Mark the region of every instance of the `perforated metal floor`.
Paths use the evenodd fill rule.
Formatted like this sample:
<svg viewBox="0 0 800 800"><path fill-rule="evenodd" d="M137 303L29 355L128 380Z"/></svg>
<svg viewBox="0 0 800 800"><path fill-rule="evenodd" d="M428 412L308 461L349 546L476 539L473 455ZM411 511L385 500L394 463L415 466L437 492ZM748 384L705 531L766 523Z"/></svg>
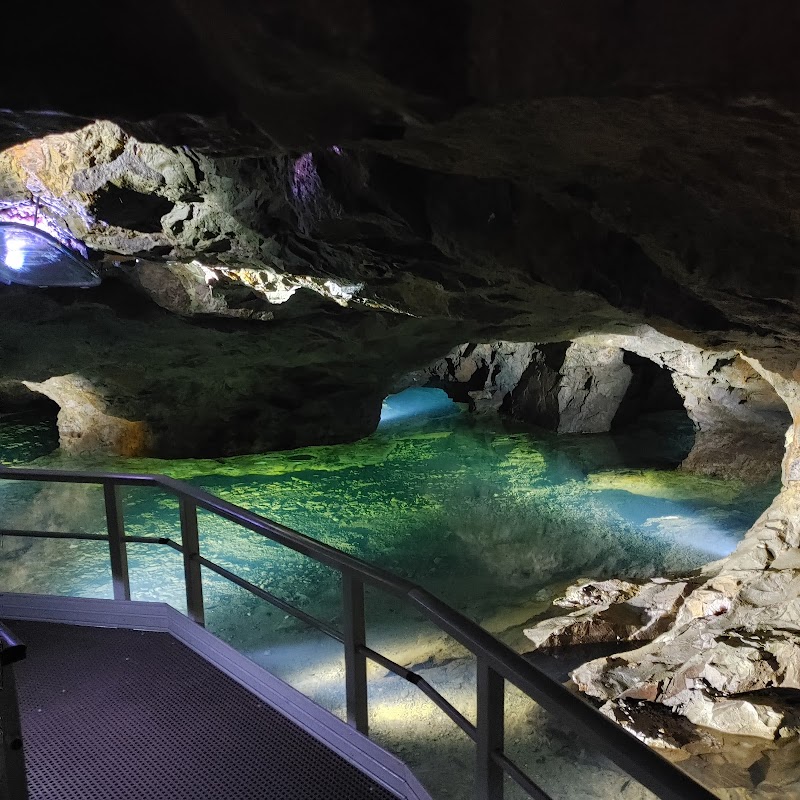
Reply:
<svg viewBox="0 0 800 800"><path fill-rule="evenodd" d="M7 623L28 645L28 659L16 666L31 800L396 800L395 796L262 702L168 634L26 622Z"/></svg>

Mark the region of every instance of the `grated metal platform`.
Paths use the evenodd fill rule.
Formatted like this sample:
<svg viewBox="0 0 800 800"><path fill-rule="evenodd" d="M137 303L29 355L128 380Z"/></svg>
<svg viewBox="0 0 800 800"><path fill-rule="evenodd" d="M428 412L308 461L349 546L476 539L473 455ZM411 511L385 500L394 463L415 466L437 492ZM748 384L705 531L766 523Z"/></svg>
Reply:
<svg viewBox="0 0 800 800"><path fill-rule="evenodd" d="M395 796L166 633L157 633L34 622L11 622L7 624L28 646L28 659L16 666L31 800L310 800L397 800Z"/></svg>

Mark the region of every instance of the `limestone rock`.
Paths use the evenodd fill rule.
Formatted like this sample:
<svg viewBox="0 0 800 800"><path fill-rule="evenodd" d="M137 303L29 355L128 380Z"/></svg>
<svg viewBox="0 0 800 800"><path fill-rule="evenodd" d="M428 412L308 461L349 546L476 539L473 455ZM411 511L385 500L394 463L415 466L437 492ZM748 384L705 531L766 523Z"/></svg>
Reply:
<svg viewBox="0 0 800 800"><path fill-rule="evenodd" d="M477 411L497 411L505 404L538 352L533 343L490 342L476 345L464 344L455 349L444 358L437 361L426 370L414 377L415 381L443 388L458 402L468 402Z"/></svg>
<svg viewBox="0 0 800 800"><path fill-rule="evenodd" d="M762 375L751 363L732 352L707 351L691 345L681 344L643 325L632 335L587 335L568 343L539 344L504 342L462 345L415 377L415 381L444 388L457 400L470 403L474 409L498 411L561 433L589 433L609 430L621 409L633 376L625 354L632 354L666 370L697 432L694 446L681 466L685 470L716 477L735 478L762 483L777 476L785 437L791 419L785 403L769 382L775 378Z"/></svg>
<svg viewBox="0 0 800 800"><path fill-rule="evenodd" d="M119 418L107 413L107 404L101 393L87 380L79 375L72 374L49 378L41 383L23 381L27 388L45 395L57 403L60 409L57 417L60 445L64 451L72 454L99 453L131 457L149 455L151 433L146 423Z"/></svg>
<svg viewBox="0 0 800 800"><path fill-rule="evenodd" d="M790 483L762 516L735 552L722 563L719 572L693 591L684 602L671 628L642 648L584 664L571 674L580 691L614 705L626 698L642 698L674 710L697 724L723 732L772 738L790 707L779 693L766 697L771 692L800 689L800 574L795 556L798 543L797 523L800 500L797 484Z"/></svg>
<svg viewBox="0 0 800 800"><path fill-rule="evenodd" d="M180 281L173 279L174 302L186 305L186 313L179 315L163 309L144 295L133 295L127 285L108 281L96 290L71 292L65 304L47 293L39 293L33 303L28 291L0 290L0 349L3 353L3 374L10 391L14 383L44 384L51 378L74 373L89 382L103 402L102 413L112 418L140 422L148 429L149 454L164 457L212 457L353 440L370 434L377 426L382 402L396 371L405 372L421 357L447 350L451 344L443 325L425 324L405 315L377 314L339 305L311 291L299 290L287 304L276 306L276 325L254 316L267 308L265 300L244 308L251 316L216 315L190 310L191 296ZM99 439L73 436L77 425L90 422L92 415L76 417L62 428L64 435L107 447ZM234 302L230 295L224 295L228 310ZM384 355L391 342L392 360Z"/></svg>
<svg viewBox="0 0 800 800"><path fill-rule="evenodd" d="M591 433L608 431L631 380L632 372L624 362L623 351L615 347L603 348L594 347L581 340L570 343L560 370L561 377L558 392L559 433Z"/></svg>
<svg viewBox="0 0 800 800"><path fill-rule="evenodd" d="M640 586L623 581L612 580L596 582L581 582L568 588L564 597L553 602L557 606L577 609L569 614L544 620L533 627L524 630L525 636L534 644L534 648L558 648L587 643L648 640L654 638L674 622L685 597L695 585L689 581L668 581L661 579Z"/></svg>
<svg viewBox="0 0 800 800"><path fill-rule="evenodd" d="M595 347L581 342L544 344L501 342L462 345L429 368L427 382L450 392L455 399L469 402L476 411L504 411L515 417L564 433L587 433L608 431L631 378L631 370L624 364L622 351L616 348Z"/></svg>
<svg viewBox="0 0 800 800"><path fill-rule="evenodd" d="M599 605L608 605L626 600L636 594L640 587L636 584L618 579L612 579L601 581L592 581L587 579L579 581L566 589L563 597L556 598L552 604L565 608L581 608Z"/></svg>
<svg viewBox="0 0 800 800"><path fill-rule="evenodd" d="M791 421L785 401L774 388L774 384L735 352L708 351L692 346L675 347L668 337L645 328L637 338L625 335L591 336L583 340L589 347L614 346L646 358L668 369L686 410L697 430L695 445L681 467L702 474L761 482L775 477L784 438Z"/></svg>
<svg viewBox="0 0 800 800"><path fill-rule="evenodd" d="M766 705L761 705L743 700L711 699L699 694L693 696L691 701L683 708L684 715L695 724L729 734L750 736L768 739L773 739L785 716Z"/></svg>

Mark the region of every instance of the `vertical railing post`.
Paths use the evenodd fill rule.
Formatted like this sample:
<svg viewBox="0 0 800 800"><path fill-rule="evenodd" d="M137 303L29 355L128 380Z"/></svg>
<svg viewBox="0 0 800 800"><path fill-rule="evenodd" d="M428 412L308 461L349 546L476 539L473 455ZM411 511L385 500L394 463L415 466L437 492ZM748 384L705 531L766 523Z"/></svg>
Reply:
<svg viewBox="0 0 800 800"><path fill-rule="evenodd" d="M180 496L179 500L185 583L188 616L195 622L201 626L205 626L202 578L199 548L199 540L197 516L197 507L189 497Z"/></svg>
<svg viewBox="0 0 800 800"><path fill-rule="evenodd" d="M478 656L476 682L477 702L476 771L476 800L502 800L504 775L502 769L491 756L496 752L502 752L504 744L504 679L482 658Z"/></svg>
<svg viewBox="0 0 800 800"><path fill-rule="evenodd" d="M122 504L118 486L112 482L108 481L103 484L104 491L105 509L113 589L113 596L115 600L130 600L131 598Z"/></svg>
<svg viewBox="0 0 800 800"><path fill-rule="evenodd" d="M28 796L23 745L20 723L17 695L12 664L0 665L0 797L12 800L27 800Z"/></svg>
<svg viewBox="0 0 800 800"><path fill-rule="evenodd" d="M342 572L342 597L345 668L347 722L364 735L368 735L368 703L366 665L366 656L358 652L359 647L364 646L366 638L364 600L364 585L358 578L348 572Z"/></svg>

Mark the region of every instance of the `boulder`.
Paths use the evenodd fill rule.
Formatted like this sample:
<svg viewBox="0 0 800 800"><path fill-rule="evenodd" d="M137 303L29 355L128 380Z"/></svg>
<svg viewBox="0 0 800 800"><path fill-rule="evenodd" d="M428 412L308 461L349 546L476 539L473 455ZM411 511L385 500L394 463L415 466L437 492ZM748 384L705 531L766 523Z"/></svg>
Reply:
<svg viewBox="0 0 800 800"><path fill-rule="evenodd" d="M525 636L534 644L534 649L551 649L590 643L649 640L666 630L674 621L685 598L694 585L691 581L670 581L659 579L642 585L616 580L594 582L582 581L568 588L563 598L554 601L554 605L578 609L567 615L549 618L524 631Z"/></svg>

